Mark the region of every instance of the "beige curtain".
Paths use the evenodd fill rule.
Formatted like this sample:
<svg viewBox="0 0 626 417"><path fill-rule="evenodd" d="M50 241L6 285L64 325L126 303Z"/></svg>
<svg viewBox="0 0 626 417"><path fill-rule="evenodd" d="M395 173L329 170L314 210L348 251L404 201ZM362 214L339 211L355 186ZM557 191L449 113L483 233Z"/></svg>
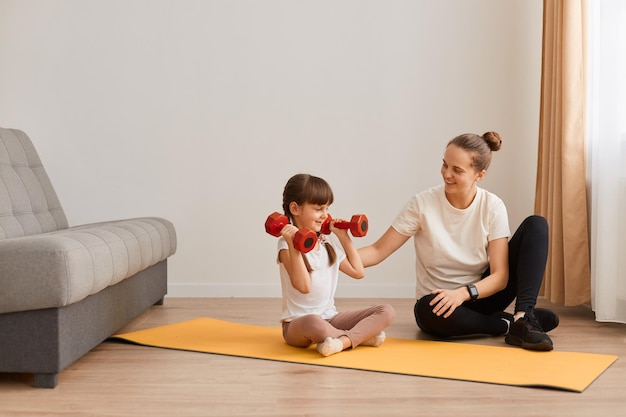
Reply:
<svg viewBox="0 0 626 417"><path fill-rule="evenodd" d="M546 217L550 227L550 240L548 260L542 293L547 300L561 305L572 306L590 303L590 268L585 156L586 148L586 0L544 0L543 51L537 182L535 201L535 213Z"/></svg>

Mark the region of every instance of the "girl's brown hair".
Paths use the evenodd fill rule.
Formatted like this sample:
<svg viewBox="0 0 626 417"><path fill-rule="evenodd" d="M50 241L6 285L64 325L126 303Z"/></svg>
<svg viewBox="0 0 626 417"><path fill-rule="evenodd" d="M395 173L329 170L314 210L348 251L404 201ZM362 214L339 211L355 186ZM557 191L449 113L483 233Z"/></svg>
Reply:
<svg viewBox="0 0 626 417"><path fill-rule="evenodd" d="M478 171L486 170L489 166L491 161L492 153L499 150L503 144L499 134L497 132L489 131L480 136L475 134L468 133L460 135L451 140L448 145L453 144L458 147L472 153L472 166Z"/></svg>
<svg viewBox="0 0 626 417"><path fill-rule="evenodd" d="M284 188L283 195L283 211L293 224L293 218L289 206L293 202L299 205L309 204L322 205L328 205L332 204L334 197L331 187L324 179L307 174L296 174L290 178ZM330 243L324 242L329 256L329 265L332 265L336 261L337 255ZM310 273L312 269L306 257L302 254L307 269Z"/></svg>

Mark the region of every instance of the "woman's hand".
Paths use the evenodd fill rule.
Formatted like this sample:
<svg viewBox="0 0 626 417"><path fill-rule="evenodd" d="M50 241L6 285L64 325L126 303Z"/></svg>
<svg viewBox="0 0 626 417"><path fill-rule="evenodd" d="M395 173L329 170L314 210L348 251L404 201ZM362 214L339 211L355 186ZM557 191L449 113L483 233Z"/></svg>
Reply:
<svg viewBox="0 0 626 417"><path fill-rule="evenodd" d="M444 318L448 318L456 309L456 308L462 304L469 298L469 294L464 286L453 290L438 289L431 292L431 294L436 295L428 305L433 306L433 313Z"/></svg>

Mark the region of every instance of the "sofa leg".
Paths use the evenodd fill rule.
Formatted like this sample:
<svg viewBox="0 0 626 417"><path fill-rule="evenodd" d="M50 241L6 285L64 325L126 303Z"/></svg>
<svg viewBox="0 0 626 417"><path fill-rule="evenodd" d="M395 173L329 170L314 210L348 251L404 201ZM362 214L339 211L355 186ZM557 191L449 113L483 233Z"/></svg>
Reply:
<svg viewBox="0 0 626 417"><path fill-rule="evenodd" d="M34 373L34 381L33 386L36 388L55 388L58 384L58 373Z"/></svg>
<svg viewBox="0 0 626 417"><path fill-rule="evenodd" d="M161 299L154 303L154 305L163 305L164 303L164 298L161 298Z"/></svg>

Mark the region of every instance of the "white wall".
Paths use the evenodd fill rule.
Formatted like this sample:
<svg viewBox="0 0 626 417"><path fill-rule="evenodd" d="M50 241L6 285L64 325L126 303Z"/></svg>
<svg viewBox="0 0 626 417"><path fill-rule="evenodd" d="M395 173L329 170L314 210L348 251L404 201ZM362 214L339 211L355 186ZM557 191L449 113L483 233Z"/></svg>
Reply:
<svg viewBox="0 0 626 417"><path fill-rule="evenodd" d="M337 195L330 213L344 218L361 211L371 219L369 235L356 241L358 246L370 243L384 231L412 193L440 183L439 169L445 143L459 133L497 130L505 141L482 185L500 195L508 205L512 229L533 210L539 106L542 1L463 0L433 1L151 0L0 0L0 126L24 129L35 142L72 225L127 217L162 216L175 223L180 244L169 265L170 295L219 296L279 296L274 239L262 230L268 213L281 209L281 191L288 177L300 171L326 177ZM338 296L412 297L414 289L412 242L382 264L369 269L364 281L341 280Z"/></svg>

